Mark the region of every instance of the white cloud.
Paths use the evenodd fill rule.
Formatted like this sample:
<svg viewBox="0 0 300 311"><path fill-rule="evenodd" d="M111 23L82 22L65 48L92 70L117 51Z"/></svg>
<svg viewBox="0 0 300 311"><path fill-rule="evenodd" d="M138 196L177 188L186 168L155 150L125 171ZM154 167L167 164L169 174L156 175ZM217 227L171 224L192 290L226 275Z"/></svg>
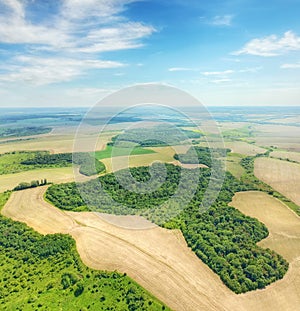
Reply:
<svg viewBox="0 0 300 311"><path fill-rule="evenodd" d="M215 16L211 22L212 25L219 26L231 26L233 18L234 18L234 15L226 15L218 16L220 15L216 16Z"/></svg>
<svg viewBox="0 0 300 311"><path fill-rule="evenodd" d="M279 37L275 35L271 35L264 38L260 38L254 39L249 42L240 50L232 53L234 55L238 55L245 54L261 56L267 57L276 56L284 53L288 51L293 51L300 50L300 38L296 34L291 31L286 31L282 37Z"/></svg>
<svg viewBox="0 0 300 311"><path fill-rule="evenodd" d="M24 3L20 1L16 0L0 0L0 5L5 8L9 10L7 13L4 9L0 15L0 42L4 43L17 44L36 44L53 46L57 47L68 46L72 41L69 35L60 30L55 27L51 27L44 25L37 25L33 24L25 19L25 10Z"/></svg>
<svg viewBox="0 0 300 311"><path fill-rule="evenodd" d="M210 82L217 84L223 83L227 83L233 81L230 79L225 78L223 79L219 79L213 80Z"/></svg>
<svg viewBox="0 0 300 311"><path fill-rule="evenodd" d="M6 71L0 77L2 81L12 82L19 80L31 82L35 84L44 84L70 80L83 74L90 69L116 68L122 66L121 62L99 60L99 53L129 49L141 48L144 44L143 39L151 35L156 31L153 26L127 20L121 13L126 9L126 5L137 0L63 0L59 2L58 12L53 12L43 18L39 18L37 23L33 17L34 2L17 0L0 0L0 43L13 44L16 52L7 59ZM22 52L25 58L16 58L18 47L26 44L26 52Z"/></svg>
<svg viewBox="0 0 300 311"><path fill-rule="evenodd" d="M150 26L146 26L140 23L123 23L119 24L115 27L96 29L89 32L89 33L83 42L83 47L79 47L78 50L81 52L95 53L96 52L103 52L137 48L138 48L144 45L138 40L151 35L156 30Z"/></svg>
<svg viewBox="0 0 300 311"><path fill-rule="evenodd" d="M79 97L89 97L87 98L93 97L91 98L96 97L97 99L100 97L102 97L111 93L116 90L109 89L97 88L87 88L81 87L83 88L74 88L65 90L65 94L70 97L78 98Z"/></svg>
<svg viewBox="0 0 300 311"><path fill-rule="evenodd" d="M258 66L258 67L247 68L239 70L240 73L255 73L263 69L263 68L262 66Z"/></svg>
<svg viewBox="0 0 300 311"><path fill-rule="evenodd" d="M212 71L202 72L202 75L209 76L225 76L231 74L235 73L234 72L233 70L228 70L224 71Z"/></svg>
<svg viewBox="0 0 300 311"><path fill-rule="evenodd" d="M124 5L134 1L130 0L125 1L117 0L108 1L104 0L87 0L83 1L75 0L65 0L60 12L57 17L50 16L46 24L34 24L26 19L25 8L20 1L14 0L0 0L1 4L11 9L10 14L0 14L0 42L16 44L25 44L40 45L52 50L62 50L67 49L72 52L99 52L135 48L139 47L143 45L139 40L150 35L155 32L154 27L145 25L138 22L128 22L116 14L124 10ZM113 27L106 27L113 19L116 25ZM78 34L80 34L80 40L78 40Z"/></svg>
<svg viewBox="0 0 300 311"><path fill-rule="evenodd" d="M124 11L124 5L137 1L135 0L63 0L63 6L62 10L63 12L63 16L68 19L75 20L85 19L87 17L100 17L107 20L116 19L120 18L117 15Z"/></svg>
<svg viewBox="0 0 300 311"><path fill-rule="evenodd" d="M194 71L195 69L184 67L171 67L173 68L169 68L168 71L172 72L185 71Z"/></svg>
<svg viewBox="0 0 300 311"><path fill-rule="evenodd" d="M0 75L0 81L11 82L21 81L36 85L42 85L60 82L66 82L85 73L88 69L95 69L118 68L124 66L122 63L89 59L56 58L43 58L23 56L14 58L15 65L11 66L2 66L3 69L8 69L8 73Z"/></svg>
<svg viewBox="0 0 300 311"><path fill-rule="evenodd" d="M282 64L280 68L285 69L299 69L300 67L300 63L296 63L294 64Z"/></svg>

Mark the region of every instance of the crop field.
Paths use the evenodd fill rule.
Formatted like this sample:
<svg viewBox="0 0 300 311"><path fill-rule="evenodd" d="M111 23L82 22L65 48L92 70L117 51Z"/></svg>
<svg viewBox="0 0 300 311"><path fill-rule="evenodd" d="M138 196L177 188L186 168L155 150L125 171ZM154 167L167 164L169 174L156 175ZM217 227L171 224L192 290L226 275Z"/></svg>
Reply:
<svg viewBox="0 0 300 311"><path fill-rule="evenodd" d="M122 156L110 158L105 158L100 161L105 164L106 168L106 172L108 173L120 170L125 168L129 166L130 167L148 166L152 164L152 163L156 161L160 161L166 163L174 163L174 159L173 156L177 153L186 152L190 146L181 145L183 146L152 147L150 148L140 148L136 150L149 150L150 152L146 154L142 154L126 156Z"/></svg>
<svg viewBox="0 0 300 311"><path fill-rule="evenodd" d="M292 161L300 162L300 153L296 152L281 151L277 151L277 150L270 153L270 156L273 157L280 159L288 159Z"/></svg>
<svg viewBox="0 0 300 311"><path fill-rule="evenodd" d="M271 186L273 188L284 195L298 205L300 205L300 194L299 190L300 178L300 165L297 163L293 163L286 161L268 158L258 158L255 160L254 171L255 176Z"/></svg>
<svg viewBox="0 0 300 311"><path fill-rule="evenodd" d="M299 262L299 218L284 205L275 199L263 193L255 192L238 193L234 198L232 204L246 214L256 217L267 225L270 231L270 237L260 242L260 246L274 248L291 262L291 267L285 277L265 289L238 295L231 292L209 268L199 260L188 247L180 231L176 230L168 230L157 227L147 230L130 230L119 228L105 221L95 213L87 212L76 213L60 211L42 199L47 187L41 187L13 193L8 202L2 210L3 214L17 220L24 222L43 234L58 232L69 233L75 238L78 251L84 263L89 266L96 269L125 272L131 277L174 310L239 310L253 311L258 310L295 310L299 304L300 298L298 289L300 285Z"/></svg>
<svg viewBox="0 0 300 311"><path fill-rule="evenodd" d="M279 125L273 124L275 125L257 125L256 128L260 131L254 139L256 145L261 146L275 146L281 149L284 149L288 151L300 152L300 127L293 126L287 125Z"/></svg>
<svg viewBox="0 0 300 311"><path fill-rule="evenodd" d="M0 153L5 153L5 152L26 150L29 151L43 150L47 150L53 153L67 153L73 151L74 139L74 133L68 133L68 128L66 128L66 135L60 131L57 133L45 135L35 138L30 138L30 140L24 139L20 139L17 141L8 141L0 140ZM77 151L90 151L101 150L105 149L106 145L118 132L102 132L98 138L98 133L93 132L89 129L86 134L82 134L78 139L78 147L82 141L82 150L78 149ZM97 143L95 147L93 144L96 138L97 139ZM92 150L86 150L86 146L93 146L93 147L88 148Z"/></svg>
<svg viewBox="0 0 300 311"><path fill-rule="evenodd" d="M11 190L21 182L30 182L36 180L47 179L48 182L58 183L62 183L74 181L74 173L72 167L65 167L63 168L51 168L37 169L29 171L20 172L20 173L0 175L0 192L3 192L7 190ZM84 181L89 179L89 177L84 176L79 173L75 175L78 176L78 180Z"/></svg>
<svg viewBox="0 0 300 311"><path fill-rule="evenodd" d="M249 156L253 156L258 154L266 152L267 150L257 146L253 144L251 144L244 142L238 141L234 141L236 142L225 142L225 147L231 149L233 153L236 153Z"/></svg>

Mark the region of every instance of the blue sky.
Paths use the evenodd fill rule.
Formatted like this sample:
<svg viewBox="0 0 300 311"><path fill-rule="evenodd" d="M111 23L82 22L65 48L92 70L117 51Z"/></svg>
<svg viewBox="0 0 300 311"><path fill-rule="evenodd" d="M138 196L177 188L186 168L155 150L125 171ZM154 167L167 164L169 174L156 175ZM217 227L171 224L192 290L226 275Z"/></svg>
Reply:
<svg viewBox="0 0 300 311"><path fill-rule="evenodd" d="M198 0L145 0L139 1L127 0L0 0L0 106L91 106L104 96L118 89L135 84L155 82L169 84L189 92L206 105L216 106L233 105L249 105L253 106L274 105L300 105L300 0L294 0L221 0L202 1Z"/></svg>

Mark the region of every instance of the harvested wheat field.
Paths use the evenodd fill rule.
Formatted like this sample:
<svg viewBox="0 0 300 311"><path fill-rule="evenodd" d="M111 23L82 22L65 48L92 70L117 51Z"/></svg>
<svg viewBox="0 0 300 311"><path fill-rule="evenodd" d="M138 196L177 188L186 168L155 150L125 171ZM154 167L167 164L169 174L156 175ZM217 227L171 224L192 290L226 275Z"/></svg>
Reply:
<svg viewBox="0 0 300 311"><path fill-rule="evenodd" d="M73 152L74 140L75 138L74 133L68 133L68 129L65 129L66 133L64 133L53 131L53 134L47 134L39 137L31 136L30 140L22 139L15 141L14 140L10 141L0 140L0 153L25 150L29 151L44 150L48 150L52 153L64 153ZM104 132L100 134L100 136L96 133L89 130L86 134L82 134L78 139L77 146L83 145L81 150L79 147L77 151L88 151L103 150L106 146L113 136L114 136L119 132ZM92 150L86 150L86 146L93 146L88 148ZM95 141L97 142L95 147Z"/></svg>
<svg viewBox="0 0 300 311"><path fill-rule="evenodd" d="M153 162L158 161L166 163L174 163L174 157L175 153L185 153L189 149L190 145L184 145L180 146L155 147L147 148L144 149L150 149L156 152L155 153L149 154L134 155L113 157L109 158L101 159L101 162L105 164L107 173L113 172L130 167L148 166L152 164Z"/></svg>
<svg viewBox="0 0 300 311"><path fill-rule="evenodd" d="M270 153L270 156L277 158L286 159L290 159L288 160L299 162L300 164L300 153L298 152L279 151L278 151L274 151Z"/></svg>
<svg viewBox="0 0 300 311"><path fill-rule="evenodd" d="M295 203L300 205L300 164L275 159L267 158L258 158L255 160L254 171L255 176L271 186L273 188L284 195Z"/></svg>
<svg viewBox="0 0 300 311"><path fill-rule="evenodd" d="M85 264L93 268L103 270L117 270L121 272L125 272L174 310L198 311L203 310L213 311L232 310L245 310L250 311L265 310L269 311L295 310L300 303L300 297L298 289L300 285L299 273L300 269L300 250L296 247L299 237L299 218L278 201L264 194L257 192L249 192L236 195L232 204L246 213L251 213L269 226L271 234L269 238L260 243L266 247L272 247L291 261L291 266L284 279L276 282L265 289L240 295L235 294L225 287L218 277L206 265L202 263L188 247L180 231L176 230L168 230L157 227L146 230L130 230L117 227L106 222L97 213L87 212L77 213L60 211L42 199L47 186L16 192L14 192L2 211L3 214L16 220L22 221L43 234L59 232L71 234L76 241L79 253ZM285 248L281 248L281 244L285 244ZM287 241L293 241L290 245Z"/></svg>
<svg viewBox="0 0 300 311"><path fill-rule="evenodd" d="M300 127L295 126L281 125L256 125L255 128L258 132L255 138L256 145L263 146L276 146L279 148L284 149L289 151L293 151L300 152Z"/></svg>
<svg viewBox="0 0 300 311"><path fill-rule="evenodd" d="M0 192L3 192L7 190L11 190L21 182L30 182L36 180L47 179L48 182L58 183L62 183L71 182L75 180L73 169L73 167L66 167L62 168L50 168L38 169L11 174L0 175ZM77 168L76 177L76 181L85 181L91 179L95 176L89 177L85 176L79 173L79 171Z"/></svg>
<svg viewBox="0 0 300 311"><path fill-rule="evenodd" d="M265 153L267 150L249 143L238 141L234 142L225 142L225 147L231 149L232 153L236 153L249 156L254 156L258 154Z"/></svg>

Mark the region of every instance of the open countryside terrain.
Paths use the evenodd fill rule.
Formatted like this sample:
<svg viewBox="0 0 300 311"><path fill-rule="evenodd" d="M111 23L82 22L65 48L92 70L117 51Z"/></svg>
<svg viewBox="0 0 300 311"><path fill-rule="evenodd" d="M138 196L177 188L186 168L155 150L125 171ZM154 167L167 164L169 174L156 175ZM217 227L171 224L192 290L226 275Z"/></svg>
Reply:
<svg viewBox="0 0 300 311"><path fill-rule="evenodd" d="M240 193L235 196L232 205L249 215L257 218L268 226L271 236L259 243L264 247L270 247L287 258L291 264L290 268L286 276L282 279L264 289L240 295L232 293L209 268L199 260L188 247L180 231L176 230L168 230L157 227L149 230L128 230L119 228L106 222L95 213L87 212L78 213L61 211L44 201L43 197L46 187L14 192L2 211L3 214L15 220L22 221L43 234L59 232L71 234L75 238L78 251L84 263L93 268L104 270L116 270L127 273L131 277L174 310L257 310L295 310L300 301L300 296L297 289L300 285L299 262L300 253L298 248L300 219L284 205L277 200L263 193L255 192Z"/></svg>
<svg viewBox="0 0 300 311"><path fill-rule="evenodd" d="M254 172L255 176L271 186L273 188L284 195L298 205L300 205L300 193L299 189L300 181L300 165L297 163L293 163L286 161L263 157L255 159L254 165Z"/></svg>

